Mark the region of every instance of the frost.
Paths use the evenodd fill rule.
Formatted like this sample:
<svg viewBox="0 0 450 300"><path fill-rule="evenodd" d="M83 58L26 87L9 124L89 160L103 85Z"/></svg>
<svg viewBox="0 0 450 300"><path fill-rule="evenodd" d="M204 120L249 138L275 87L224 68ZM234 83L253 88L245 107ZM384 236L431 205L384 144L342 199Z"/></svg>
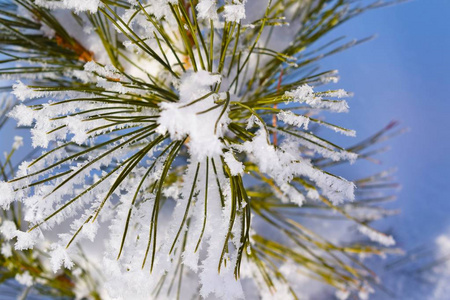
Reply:
<svg viewBox="0 0 450 300"><path fill-rule="evenodd" d="M14 248L17 250L23 250L32 249L34 246L42 236L41 232L38 230L40 229L36 229L30 232L24 232L19 230L18 229L16 233L17 235L17 241L15 244Z"/></svg>
<svg viewBox="0 0 450 300"><path fill-rule="evenodd" d="M301 86L294 90L286 92L284 96L290 101L309 104L312 108L321 109L326 109L331 111L340 113L343 112L348 112L348 106L347 102L343 100L339 101L335 100L327 100L322 98L320 93L315 93L312 87L306 84ZM340 97L346 95L345 91L338 92L322 93L322 94L336 97Z"/></svg>
<svg viewBox="0 0 450 300"><path fill-rule="evenodd" d="M252 114L249 119L248 119L246 128L247 130L252 128L255 124L259 122L259 120L255 117L256 116Z"/></svg>
<svg viewBox="0 0 450 300"><path fill-rule="evenodd" d="M17 81L17 83L12 86L13 90L13 92L12 92L19 100L23 101L29 99L33 99L39 97L32 89L27 86L22 82L21 81Z"/></svg>
<svg viewBox="0 0 450 300"><path fill-rule="evenodd" d="M359 232L360 232L368 237L372 241L379 243L385 246L392 246L396 243L393 237L377 231L376 230L369 227L360 225L358 228Z"/></svg>
<svg viewBox="0 0 450 300"><path fill-rule="evenodd" d="M295 90L288 92L285 93L285 96L292 99L294 101L299 102L314 103L316 99L316 98L314 94L313 88L306 84L299 87Z"/></svg>
<svg viewBox="0 0 450 300"><path fill-rule="evenodd" d="M0 227L0 232L4 237L6 240L10 240L17 236L17 228L14 222L8 220L4 220L1 226Z"/></svg>
<svg viewBox="0 0 450 300"><path fill-rule="evenodd" d="M277 116L280 120L288 124L299 127L299 128L303 127L306 131L307 128L308 130L309 118L306 117L301 115L297 115L289 111L281 111Z"/></svg>
<svg viewBox="0 0 450 300"><path fill-rule="evenodd" d="M253 155L254 160L258 165L261 171L270 175L280 186L291 181L294 175L301 176L305 176L316 183L316 184L322 191L324 195L329 197L332 202L336 204L348 200L354 200L354 193L355 185L342 178L333 176L316 169L306 161L298 161L298 153L295 153L296 145L291 141L286 141L279 149L275 149L273 146L268 144L267 135L264 130L260 129L254 139L250 142L245 142L242 147L237 147L241 150Z"/></svg>
<svg viewBox="0 0 450 300"><path fill-rule="evenodd" d="M232 153L232 152L228 151L230 152L225 153L224 158L225 161L230 170L232 176L242 175L244 171L244 167L242 163L236 160L236 159Z"/></svg>
<svg viewBox="0 0 450 300"><path fill-rule="evenodd" d="M337 90L331 91L330 91L319 93L324 96L336 98L351 97L352 95L352 94L342 89Z"/></svg>
<svg viewBox="0 0 450 300"><path fill-rule="evenodd" d="M334 149L333 146L327 143L315 136L311 134L304 132L296 132L297 137L300 144L313 151L321 155L334 161L347 160L351 162L349 163L354 163L358 157L358 154L346 151L347 150Z"/></svg>
<svg viewBox="0 0 450 300"><path fill-rule="evenodd" d="M318 200L320 197L320 195L316 189L308 189L307 196L309 199L314 200Z"/></svg>
<svg viewBox="0 0 450 300"><path fill-rule="evenodd" d="M281 190L288 199L289 201L298 205L298 206L302 206L305 200L305 198L303 194L302 194L289 184L285 183L280 187Z"/></svg>
<svg viewBox="0 0 450 300"><path fill-rule="evenodd" d="M15 136L14 138L14 142L12 146L13 149L16 150L20 148L22 145L23 147L23 137L19 136Z"/></svg>
<svg viewBox="0 0 450 300"><path fill-rule="evenodd" d="M10 204L14 201L14 190L11 185L5 182L0 181L0 207L3 209L9 209Z"/></svg>
<svg viewBox="0 0 450 300"><path fill-rule="evenodd" d="M217 0L200 0L197 5L196 8L198 12L198 17L201 19L205 19L218 20L216 1Z"/></svg>
<svg viewBox="0 0 450 300"><path fill-rule="evenodd" d="M92 13L96 13L100 4L100 0L75 0L77 1L69 0L64 0L60 1L52 0L36 0L34 4L50 9L67 9L74 10L77 14L84 11L88 11Z"/></svg>
<svg viewBox="0 0 450 300"><path fill-rule="evenodd" d="M354 130L347 129L332 125L332 124L325 123L323 122L319 122L319 124L333 130L338 133L348 136L355 137L356 135L356 131Z"/></svg>
<svg viewBox="0 0 450 300"><path fill-rule="evenodd" d="M224 125L228 122L227 113L222 114L222 106L218 106L215 102L218 96L211 92L211 86L220 82L221 80L220 76L211 74L205 71L189 72L183 75L179 88L180 96L180 101L175 103L163 102L160 104L161 112L158 122L160 125L158 129L158 133L163 133L168 132L173 140L181 140L189 136L188 144L190 151L195 158L200 160L206 157L211 157L222 153L223 146L219 138L223 136L224 132Z"/></svg>
<svg viewBox="0 0 450 300"><path fill-rule="evenodd" d="M6 258L8 258L12 256L12 248L11 244L7 242L3 242L2 246L1 244L1 249L0 253Z"/></svg>
<svg viewBox="0 0 450 300"><path fill-rule="evenodd" d="M434 263L431 264L434 265L431 273L427 272L427 279L429 275L433 275L429 277L434 277L435 285L434 290L429 294L427 299L433 300L438 299L447 299L450 292L450 287L448 283L450 278L450 263L448 259L445 259L448 257L450 249L450 236L448 232L437 237L435 241L436 252L434 256Z"/></svg>
<svg viewBox="0 0 450 300"><path fill-rule="evenodd" d="M74 264L69 255L67 250L66 248L58 244L53 244L51 248L50 257L51 266L54 273L55 273L59 270L61 266L63 266L68 269L72 268Z"/></svg>
<svg viewBox="0 0 450 300"><path fill-rule="evenodd" d="M17 274L15 277L16 280L21 284L28 287L32 286L34 282L33 279L33 278L28 271L25 271L25 272L21 274Z"/></svg>
<svg viewBox="0 0 450 300"><path fill-rule="evenodd" d="M113 66L109 64L103 67L97 63L93 61L89 61L91 62L87 62L84 66L84 70L88 72L96 73L101 76L104 77L110 78L116 80L120 80L124 78L119 74L117 69Z"/></svg>
<svg viewBox="0 0 450 300"><path fill-rule="evenodd" d="M245 10L245 4L246 0L239 0L243 2L239 3L225 5L224 10L224 16L226 21L229 22L239 22L246 17Z"/></svg>
<svg viewBox="0 0 450 300"><path fill-rule="evenodd" d="M83 122L82 118L78 116L70 116L65 119L67 126L68 130L74 135L72 139L74 142L80 145L87 141L88 135L86 132L87 130L86 126L87 122Z"/></svg>
<svg viewBox="0 0 450 300"><path fill-rule="evenodd" d="M370 286L368 284L364 284L366 285L363 285L358 293L358 295L359 299L364 300L368 300L370 295L370 294L374 293L374 289Z"/></svg>
<svg viewBox="0 0 450 300"><path fill-rule="evenodd" d="M86 225L85 223L82 229L82 234L88 238L91 242L94 241L95 237L96 237L99 226L99 223L97 222L88 222Z"/></svg>

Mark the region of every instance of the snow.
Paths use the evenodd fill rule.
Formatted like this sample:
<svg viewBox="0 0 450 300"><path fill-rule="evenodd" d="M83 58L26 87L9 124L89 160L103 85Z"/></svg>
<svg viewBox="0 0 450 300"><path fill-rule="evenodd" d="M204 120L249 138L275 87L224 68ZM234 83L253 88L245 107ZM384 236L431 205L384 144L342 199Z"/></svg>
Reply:
<svg viewBox="0 0 450 300"><path fill-rule="evenodd" d="M17 281L18 282L23 285L29 287L33 285L34 281L32 277L28 271L26 271L24 272L16 275L15 278Z"/></svg>
<svg viewBox="0 0 450 300"><path fill-rule="evenodd" d="M360 225L359 227L358 225L358 231L367 236L370 240L381 244L385 246L392 246L396 244L396 243L393 237L377 231L367 226Z"/></svg>
<svg viewBox="0 0 450 300"><path fill-rule="evenodd" d="M77 1L69 0L56 1L54 0L35 0L35 4L46 8L54 10L59 9L66 9L73 10L77 13L87 11L91 13L96 13L100 4L100 0L75 0Z"/></svg>
<svg viewBox="0 0 450 300"><path fill-rule="evenodd" d="M333 130L337 133L339 133L348 136L352 137L356 137L356 131L354 130L346 129L335 126L334 125L322 122L319 122L319 124L325 127Z"/></svg>
<svg viewBox="0 0 450 300"><path fill-rule="evenodd" d="M239 22L246 17L245 8L245 4L246 0L238 0L242 2L238 3L228 4L224 6L224 16L226 21L229 22Z"/></svg>
<svg viewBox="0 0 450 300"><path fill-rule="evenodd" d="M190 152L196 159L201 160L207 157L211 157L222 153L223 145L220 140L225 131L224 128L228 121L227 113L225 112L221 117L222 106L215 108L217 96L223 99L221 96L213 93L211 91L211 86L220 82L222 78L218 75L211 74L206 71L193 72L189 71L183 75L179 87L180 101L175 103L163 102L160 105L161 112L157 122L159 123L158 132L163 134L168 132L173 140L182 140L189 135L189 141L187 142ZM192 103L200 98L207 97L195 103ZM203 111L214 108L208 112ZM206 96L210 93L212 93L210 96Z"/></svg>
<svg viewBox="0 0 450 300"><path fill-rule="evenodd" d="M258 166L261 172L268 174L272 177L279 186L290 182L294 176L305 176L315 182L325 196L329 197L332 202L336 204L341 203L346 200L354 200L354 193L355 185L342 178L332 176L315 168L306 160L298 160L297 144L293 141L287 140L280 146L280 149L276 149L268 143L268 138L264 129L259 129L252 141L246 142L240 147L235 147L252 155L252 159Z"/></svg>
<svg viewBox="0 0 450 300"><path fill-rule="evenodd" d="M118 70L113 66L109 64L103 67L94 61L89 61L91 62L87 62L84 66L84 70L88 72L94 72L99 75L105 77L110 78L116 80L122 80L125 78L119 74L118 75Z"/></svg>
<svg viewBox="0 0 450 300"><path fill-rule="evenodd" d="M281 112L277 114L278 119L286 123L300 128L303 127L305 130L308 129L309 120L310 119L306 117L301 115L297 115L290 111L281 111Z"/></svg>
<svg viewBox="0 0 450 300"><path fill-rule="evenodd" d="M70 257L68 253L68 250L64 247L56 243L51 246L52 249L50 253L50 260L52 269L55 274L58 270L59 270L61 266L63 266L68 269L71 269L74 265L74 264Z"/></svg>
<svg viewBox="0 0 450 300"><path fill-rule="evenodd" d="M3 242L2 246L1 244L1 248L0 252L2 256L3 255L6 258L8 258L12 256L12 248L11 244L7 242Z"/></svg>
<svg viewBox="0 0 450 300"><path fill-rule="evenodd" d="M38 97L34 91L27 86L21 81L19 80L17 83L12 86L13 90L12 94L14 94L19 100L23 101L29 99L33 99Z"/></svg>
<svg viewBox="0 0 450 300"><path fill-rule="evenodd" d="M14 142L12 146L13 149L16 150L23 146L24 145L23 141L23 137L19 136L15 136L14 138Z"/></svg>
<svg viewBox="0 0 450 300"><path fill-rule="evenodd" d="M233 176L242 175L244 171L244 167L242 163L237 160L236 159L231 151L224 153L224 158L225 162L230 169L231 175Z"/></svg>
<svg viewBox="0 0 450 300"><path fill-rule="evenodd" d="M38 241L38 240L42 239L42 234L39 229L37 229L30 232L25 232L18 230L17 229L16 234L17 240L14 246L15 250L24 250L33 249L33 248Z"/></svg>
<svg viewBox="0 0 450 300"><path fill-rule="evenodd" d="M334 161L348 160L350 163L354 163L359 156L355 153L349 152L345 150L336 149L331 145L325 142L314 135L304 132L297 131L296 133L298 142L305 147L317 153L326 158L328 158Z"/></svg>
<svg viewBox="0 0 450 300"><path fill-rule="evenodd" d="M196 7L199 19L205 19L218 20L217 9L216 0L199 0L199 1Z"/></svg>
<svg viewBox="0 0 450 300"><path fill-rule="evenodd" d="M0 226L0 232L6 240L10 240L17 236L17 228L14 222L7 220L3 220L2 224Z"/></svg>
<svg viewBox="0 0 450 300"><path fill-rule="evenodd" d="M11 203L15 200L14 197L14 190L11 185L5 182L0 181L0 207L3 209L8 209Z"/></svg>
<svg viewBox="0 0 450 300"><path fill-rule="evenodd" d="M292 102L305 103L309 105L313 108L330 110L330 111L339 113L344 112L348 112L348 106L347 102L343 100L339 101L336 100L332 101L323 98L321 95L340 98L344 96L348 96L349 94L342 90L323 93L315 93L312 87L306 84L300 86L294 90L285 92L284 96L287 100L287 102Z"/></svg>

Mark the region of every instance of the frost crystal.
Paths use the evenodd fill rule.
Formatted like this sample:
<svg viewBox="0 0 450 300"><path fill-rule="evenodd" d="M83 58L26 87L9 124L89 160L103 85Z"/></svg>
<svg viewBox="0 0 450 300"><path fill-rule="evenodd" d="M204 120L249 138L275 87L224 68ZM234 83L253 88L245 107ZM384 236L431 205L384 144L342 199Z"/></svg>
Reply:
<svg viewBox="0 0 450 300"><path fill-rule="evenodd" d="M245 4L246 0L239 0L235 2L242 1L241 3L237 3L225 5L224 10L224 14L226 21L231 22L239 22L246 17L245 8Z"/></svg>
<svg viewBox="0 0 450 300"><path fill-rule="evenodd" d="M11 203L15 200L14 197L14 192L13 187L9 184L5 182L0 181L0 207L3 209L8 209Z"/></svg>
<svg viewBox="0 0 450 300"><path fill-rule="evenodd" d="M70 258L67 250L63 247L62 246L57 244L52 244L52 249L50 253L52 270L56 273L60 268L63 265L65 268L70 269L72 268L74 264Z"/></svg>
<svg viewBox="0 0 450 300"><path fill-rule="evenodd" d="M13 85L13 94L20 100L33 99L39 97L36 93L22 82L21 81L17 81L17 83Z"/></svg>
<svg viewBox="0 0 450 300"><path fill-rule="evenodd" d="M22 145L23 147L23 137L19 136L15 136L14 138L14 142L12 148L16 150L20 148Z"/></svg>
<svg viewBox="0 0 450 300"><path fill-rule="evenodd" d="M375 242L377 242L385 246L392 246L396 244L396 243L393 237L377 231L376 230L366 226L359 226L358 229L361 233L367 236L371 240Z"/></svg>
<svg viewBox="0 0 450 300"><path fill-rule="evenodd" d="M198 4L197 4L196 8L198 12L198 17L201 19L205 19L218 20L216 1L217 0L199 0Z"/></svg>
<svg viewBox="0 0 450 300"><path fill-rule="evenodd" d="M15 277L16 280L21 284L29 287L33 285L33 279L29 272L27 271L25 271L25 272L21 274L17 274Z"/></svg>
<svg viewBox="0 0 450 300"><path fill-rule="evenodd" d="M9 113L9 116L17 120L17 124L20 126L31 126L33 122L34 118L34 111L30 108L22 104L15 106L13 110Z"/></svg>
<svg viewBox="0 0 450 300"><path fill-rule="evenodd" d="M160 106L162 111L158 120L159 125L158 132L163 133L168 132L173 140L181 140L189 135L189 149L193 156L200 160L206 157L212 157L222 153L223 146L219 139L224 133L224 126L228 123L227 112L223 113L220 106L216 105L216 99L225 100L220 98L220 95L216 94L211 91L211 87L215 84L220 83L221 79L219 75L214 75L204 71L197 72L189 72L183 75L179 88L180 96L180 101L176 103L163 102Z"/></svg>
<svg viewBox="0 0 450 300"><path fill-rule="evenodd" d="M293 125L298 127L302 127L306 130L307 128L308 130L309 118L300 115L296 115L293 113L289 111L281 111L277 116L279 119L287 124Z"/></svg>
<svg viewBox="0 0 450 300"><path fill-rule="evenodd" d="M307 84L301 86L294 90L285 93L285 97L290 101L309 104L313 108L322 109L326 109L331 111L340 113L348 111L348 106L346 101L337 101L333 100L323 99L320 93L314 93L313 88ZM323 95L331 97L340 97L349 95L345 91L341 90L338 92L324 93Z"/></svg>
<svg viewBox="0 0 450 300"><path fill-rule="evenodd" d="M14 222L8 220L4 220L0 226L0 232L4 237L6 240L10 240L17 236L17 230L16 226Z"/></svg>
<svg viewBox="0 0 450 300"><path fill-rule="evenodd" d="M231 152L227 152L224 156L224 159L227 165L230 169L231 173L232 176L241 175L243 174L244 168L243 164L241 162L237 161L233 154Z"/></svg>
<svg viewBox="0 0 450 300"><path fill-rule="evenodd" d="M67 9L74 10L77 14L84 11L88 11L92 13L96 13L100 4L100 0L75 0L77 1L69 0L64 0L60 1L52 0L36 0L35 3L40 6L51 9Z"/></svg>
<svg viewBox="0 0 450 300"><path fill-rule="evenodd" d="M1 249L0 251L1 255L2 255L6 258L8 258L12 256L12 247L10 243L6 242L5 242L1 245Z"/></svg>

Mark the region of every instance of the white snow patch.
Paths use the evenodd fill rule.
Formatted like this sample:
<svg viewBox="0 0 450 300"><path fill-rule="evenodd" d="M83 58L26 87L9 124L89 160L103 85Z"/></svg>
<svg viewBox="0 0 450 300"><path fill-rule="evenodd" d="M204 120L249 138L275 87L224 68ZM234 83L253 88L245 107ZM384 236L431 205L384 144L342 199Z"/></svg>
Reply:
<svg viewBox="0 0 450 300"><path fill-rule="evenodd" d="M59 9L66 9L73 10L77 13L88 11L92 13L96 13L100 4L100 0L64 0L60 1L46 0L35 0L35 4L52 10Z"/></svg>
<svg viewBox="0 0 450 300"><path fill-rule="evenodd" d="M242 175L244 171L244 167L242 163L236 159L231 151L228 152L224 154L224 158L225 162L230 169L231 175L233 176Z"/></svg>
<svg viewBox="0 0 450 300"><path fill-rule="evenodd" d="M371 241L377 242L385 246L392 246L396 243L393 237L377 231L369 227L365 226L358 226L358 231L367 236Z"/></svg>
<svg viewBox="0 0 450 300"><path fill-rule="evenodd" d="M5 182L1 182L0 180L0 207L3 209L8 209L10 205L14 200L14 191L11 185Z"/></svg>
<svg viewBox="0 0 450 300"><path fill-rule="evenodd" d="M297 115L290 111L282 111L276 115L282 121L287 124L295 126L301 128L302 126L305 130L308 129L309 120L310 119L306 117L301 115Z"/></svg>
<svg viewBox="0 0 450 300"><path fill-rule="evenodd" d="M245 4L246 0L242 0L242 2L241 3L237 3L229 4L224 6L224 16L226 21L229 22L239 22L246 17L245 6Z"/></svg>
<svg viewBox="0 0 450 300"><path fill-rule="evenodd" d="M201 160L206 157L210 157L222 154L223 145L220 140L225 131L225 126L228 122L227 112L220 116L223 109L223 105L218 105L214 102L219 96L222 101L226 96L215 94L211 92L211 86L221 81L220 75L213 75L206 71L200 71L198 72L188 72L183 75L179 88L180 96L179 102L164 102L160 104L161 113L158 119L159 126L157 131L162 134L168 131L172 139L179 140L189 136L188 146L191 153L196 159ZM205 96L205 98L194 103L193 102Z"/></svg>
<svg viewBox="0 0 450 300"><path fill-rule="evenodd" d="M287 103L291 101L301 103L305 103L309 105L313 108L322 109L327 109L331 111L340 113L343 112L348 112L348 106L347 102L343 100L339 101L334 101L326 100L322 99L321 94L334 96L338 98L345 95L348 95L341 91L339 92L334 91L327 94L327 92L323 93L315 93L312 87L306 84L305 84L292 91L285 92L284 96L288 99Z"/></svg>
<svg viewBox="0 0 450 300"><path fill-rule="evenodd" d="M198 18L201 19L205 19L218 20L217 9L216 1L214 0L200 0L197 5L196 7L198 14Z"/></svg>
<svg viewBox="0 0 450 300"><path fill-rule="evenodd" d="M4 220L1 226L0 227L0 232L4 237L6 240L10 240L17 236L17 228L14 222L9 220Z"/></svg>
<svg viewBox="0 0 450 300"><path fill-rule="evenodd" d="M53 272L56 273L59 269L63 264L65 268L70 269L72 268L74 264L69 256L67 249L64 247L56 243L51 246L52 250L50 254L51 259L50 260Z"/></svg>
<svg viewBox="0 0 450 300"><path fill-rule="evenodd" d="M16 274L15 278L16 280L16 281L25 286L27 286L29 287L33 285L33 278L28 271L23 272L25 273L20 274Z"/></svg>

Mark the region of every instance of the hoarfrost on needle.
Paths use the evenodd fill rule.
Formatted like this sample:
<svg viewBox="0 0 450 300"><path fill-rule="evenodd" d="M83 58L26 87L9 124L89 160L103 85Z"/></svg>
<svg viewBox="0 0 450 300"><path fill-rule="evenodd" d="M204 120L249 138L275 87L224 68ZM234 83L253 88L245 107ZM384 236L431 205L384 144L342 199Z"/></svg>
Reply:
<svg viewBox="0 0 450 300"><path fill-rule="evenodd" d="M158 121L159 125L158 132L163 134L167 131L173 140L180 140L189 136L188 146L191 153L198 160L222 154L223 145L220 140L225 131L225 126L229 120L226 112L222 114L222 106L216 104L216 99L224 95L214 93L210 90L212 85L220 83L221 79L220 75L215 75L205 71L188 72L183 75L179 87L180 98L179 102L162 102L160 105L161 112Z"/></svg>

